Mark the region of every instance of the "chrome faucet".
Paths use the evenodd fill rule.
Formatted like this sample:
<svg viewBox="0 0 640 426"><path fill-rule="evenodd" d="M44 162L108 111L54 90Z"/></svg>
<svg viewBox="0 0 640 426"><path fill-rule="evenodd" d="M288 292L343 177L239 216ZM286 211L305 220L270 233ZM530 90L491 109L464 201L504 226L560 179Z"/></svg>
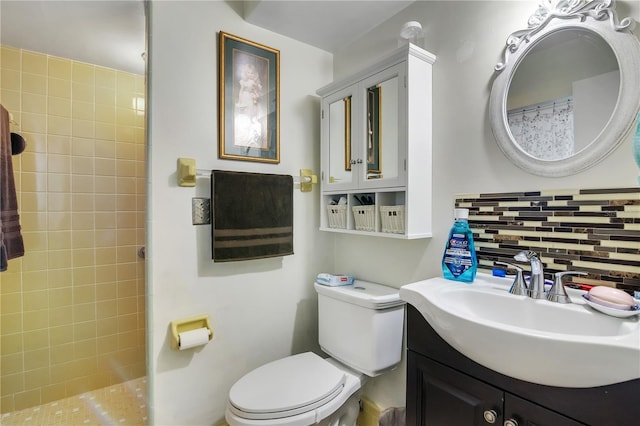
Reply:
<svg viewBox="0 0 640 426"><path fill-rule="evenodd" d="M514 260L521 262L530 262L531 268L531 274L529 286L529 297L536 299L545 299L544 288L545 282L543 266L535 252L529 250L527 251L523 251L514 256Z"/></svg>

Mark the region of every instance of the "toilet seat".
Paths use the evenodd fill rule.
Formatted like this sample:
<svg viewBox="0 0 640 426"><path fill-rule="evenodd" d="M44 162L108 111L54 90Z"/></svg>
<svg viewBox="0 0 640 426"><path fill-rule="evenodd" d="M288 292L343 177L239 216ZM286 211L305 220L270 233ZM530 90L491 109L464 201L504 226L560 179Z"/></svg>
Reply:
<svg viewBox="0 0 640 426"><path fill-rule="evenodd" d="M326 360L311 352L307 352L278 360L257 368L240 379L229 391L228 413L239 419L245 419L248 424L256 424L273 419L305 420L301 423L295 422L295 424L312 424L314 419L326 417L326 409L334 410L339 406L360 387L360 380L347 369L340 367L333 359Z"/></svg>

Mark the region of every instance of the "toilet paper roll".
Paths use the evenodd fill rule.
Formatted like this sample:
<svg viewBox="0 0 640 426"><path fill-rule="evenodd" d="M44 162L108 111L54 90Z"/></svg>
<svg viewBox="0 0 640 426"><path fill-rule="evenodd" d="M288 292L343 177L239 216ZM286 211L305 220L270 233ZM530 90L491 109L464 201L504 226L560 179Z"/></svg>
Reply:
<svg viewBox="0 0 640 426"><path fill-rule="evenodd" d="M178 334L179 338L179 350L182 350L198 346L203 345L209 342L209 329L203 327L197 329L184 332Z"/></svg>

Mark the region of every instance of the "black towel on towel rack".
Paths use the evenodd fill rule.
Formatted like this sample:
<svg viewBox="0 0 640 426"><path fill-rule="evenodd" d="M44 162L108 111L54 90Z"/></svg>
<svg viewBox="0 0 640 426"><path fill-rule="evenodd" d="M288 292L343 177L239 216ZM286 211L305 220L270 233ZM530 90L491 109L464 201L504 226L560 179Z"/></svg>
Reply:
<svg viewBox="0 0 640 426"><path fill-rule="evenodd" d="M211 176L212 212L212 256L215 262L223 262L255 259L289 255L293 254L293 177L288 175L267 174L227 171L213 170Z"/></svg>

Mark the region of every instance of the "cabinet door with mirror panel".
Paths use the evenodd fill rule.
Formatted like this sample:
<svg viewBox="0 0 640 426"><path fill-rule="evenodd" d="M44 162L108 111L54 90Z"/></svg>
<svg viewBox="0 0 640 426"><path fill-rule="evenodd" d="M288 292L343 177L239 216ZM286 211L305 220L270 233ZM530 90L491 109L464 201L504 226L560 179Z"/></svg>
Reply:
<svg viewBox="0 0 640 426"><path fill-rule="evenodd" d="M402 129L399 123L400 105L407 103L400 101L405 95L406 88L398 82L404 81L402 66L396 65L329 95L323 99L323 133L327 142L324 146L324 161L327 166L322 180L328 190L336 190L398 186L404 184L405 170L405 151L400 143Z"/></svg>

